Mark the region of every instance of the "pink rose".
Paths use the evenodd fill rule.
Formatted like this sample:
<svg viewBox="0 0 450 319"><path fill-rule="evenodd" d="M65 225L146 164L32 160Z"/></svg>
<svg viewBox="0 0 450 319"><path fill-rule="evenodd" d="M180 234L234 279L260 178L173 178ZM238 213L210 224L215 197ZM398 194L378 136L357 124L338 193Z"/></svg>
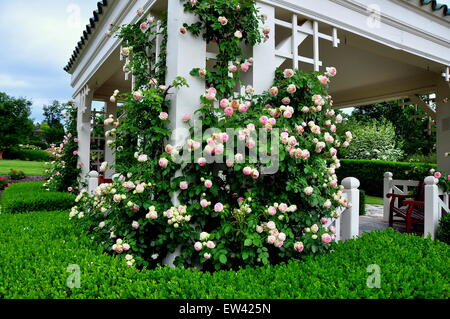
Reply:
<svg viewBox="0 0 450 319"><path fill-rule="evenodd" d="M214 211L218 212L222 212L224 209L224 208L223 204L219 202L220 203L216 203L214 206Z"/></svg>
<svg viewBox="0 0 450 319"><path fill-rule="evenodd" d="M243 170L243 174L246 175L250 175L252 172L252 168L248 167L244 167Z"/></svg>
<svg viewBox="0 0 450 319"><path fill-rule="evenodd" d="M226 107L224 111L227 116L231 116L234 112L234 111L232 107Z"/></svg>
<svg viewBox="0 0 450 319"><path fill-rule="evenodd" d="M321 75L317 77L319 81L322 85L324 85L328 84L329 80L330 79L326 76Z"/></svg>
<svg viewBox="0 0 450 319"><path fill-rule="evenodd" d="M168 118L168 114L166 112L162 112L159 114L159 118L162 120L167 120Z"/></svg>
<svg viewBox="0 0 450 319"><path fill-rule="evenodd" d="M74 152L73 150L73 155L77 156L78 155L78 151L76 149Z"/></svg>
<svg viewBox="0 0 450 319"><path fill-rule="evenodd" d="M202 250L202 246L203 247L201 242L197 242L194 244L194 248L197 252L198 251Z"/></svg>
<svg viewBox="0 0 450 319"><path fill-rule="evenodd" d="M276 237L272 235L270 235L269 237L268 235L267 242L270 244L274 244L276 240Z"/></svg>
<svg viewBox="0 0 450 319"><path fill-rule="evenodd" d="M245 63L241 64L241 69L243 72L247 72L250 68L250 65L248 63Z"/></svg>
<svg viewBox="0 0 450 319"><path fill-rule="evenodd" d="M187 181L183 181L179 183L179 188L182 190L186 190L188 188L188 184Z"/></svg>
<svg viewBox="0 0 450 319"><path fill-rule="evenodd" d="M439 179L442 175L441 173L437 171L437 172L434 173L434 177Z"/></svg>
<svg viewBox="0 0 450 319"><path fill-rule="evenodd" d="M289 78L293 76L294 75L294 71L291 69L285 69L283 73L285 78Z"/></svg>
<svg viewBox="0 0 450 319"><path fill-rule="evenodd" d="M202 157L198 159L197 163L201 166L203 167L207 163L206 158Z"/></svg>
<svg viewBox="0 0 450 319"><path fill-rule="evenodd" d="M322 242L326 244L330 243L331 241L331 236L327 233L326 233L322 235Z"/></svg>
<svg viewBox="0 0 450 319"><path fill-rule="evenodd" d="M209 206L209 202L205 199L203 199L200 201L200 205L204 208L208 206Z"/></svg>
<svg viewBox="0 0 450 319"><path fill-rule="evenodd" d="M133 98L137 101L143 100L142 99L143 96L141 91L135 91L133 94Z"/></svg>
<svg viewBox="0 0 450 319"><path fill-rule="evenodd" d="M222 99L219 103L220 107L224 109L229 106L230 103L229 100L224 98L225 99Z"/></svg>
<svg viewBox="0 0 450 319"><path fill-rule="evenodd" d="M297 90L295 85L294 84L290 84L287 88L287 92L291 94L295 93L296 91Z"/></svg>
<svg viewBox="0 0 450 319"><path fill-rule="evenodd" d="M159 161L159 166L162 167L167 167L168 163L168 160L165 158L160 158Z"/></svg>
<svg viewBox="0 0 450 319"><path fill-rule="evenodd" d="M272 206L271 205L268 209L269 216L270 215L272 216L276 214L276 208Z"/></svg>
<svg viewBox="0 0 450 319"><path fill-rule="evenodd" d="M204 182L204 186L207 188L211 188L213 184L211 180L207 180Z"/></svg>

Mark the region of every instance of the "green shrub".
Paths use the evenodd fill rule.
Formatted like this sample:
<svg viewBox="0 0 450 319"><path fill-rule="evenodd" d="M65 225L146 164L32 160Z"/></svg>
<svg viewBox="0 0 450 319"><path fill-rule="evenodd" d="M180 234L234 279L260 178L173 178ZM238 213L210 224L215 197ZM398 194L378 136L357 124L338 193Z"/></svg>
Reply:
<svg viewBox="0 0 450 319"><path fill-rule="evenodd" d="M49 154L47 151L41 150L32 150L14 149L10 149L5 152L5 153L3 157L6 159L13 159L29 161L46 161L50 160Z"/></svg>
<svg viewBox="0 0 450 319"><path fill-rule="evenodd" d="M12 180L20 180L25 178L25 173L23 171L11 169L9 176L10 176Z"/></svg>
<svg viewBox="0 0 450 319"><path fill-rule="evenodd" d="M436 164L420 163L392 162L386 161L357 160L342 159L340 168L335 170L339 180L350 176L359 179L361 184L360 188L365 190L367 195L382 197L383 195L383 187L384 173L389 172L393 173L393 178L403 180L422 180L429 175L429 170L432 168L436 168Z"/></svg>
<svg viewBox="0 0 450 319"><path fill-rule="evenodd" d="M365 197L365 191L361 189L359 190L360 194L359 199L360 203L359 210L359 215L365 215L365 206L366 202Z"/></svg>
<svg viewBox="0 0 450 319"><path fill-rule="evenodd" d="M448 244L450 244L450 214L447 214L441 218L439 224L437 231L437 239Z"/></svg>
<svg viewBox="0 0 450 319"><path fill-rule="evenodd" d="M396 135L394 127L391 123L385 120L372 120L371 122L363 123L355 121L351 121L344 126L349 129L353 135L353 139L348 148L342 151L342 155L346 158L353 159L384 160L394 161L398 160L403 156L403 152L397 144L396 139Z"/></svg>
<svg viewBox="0 0 450 319"><path fill-rule="evenodd" d="M56 192L46 192L42 186L43 182L26 182L12 185L5 190L1 198L2 213L22 213L47 209L51 210L66 209L71 207L74 203L75 196L71 194Z"/></svg>
<svg viewBox="0 0 450 319"><path fill-rule="evenodd" d="M294 260L274 266L267 266L211 273L179 268L159 267L153 270L140 270L126 265L122 258L112 257L102 253L83 231L67 219L67 212L38 212L30 214L10 215L0 215L0 241L5 249L0 249L0 299L20 298L211 298L365 298L450 298L450 278L448 270L449 245L412 235L400 234L390 230L366 233L360 239L350 240L337 246L335 252L309 256L302 261ZM381 273L381 285L379 289L367 287L367 267L372 264L379 265ZM81 273L80 288L69 289L66 285L69 274L67 267L74 264L79 265Z"/></svg>

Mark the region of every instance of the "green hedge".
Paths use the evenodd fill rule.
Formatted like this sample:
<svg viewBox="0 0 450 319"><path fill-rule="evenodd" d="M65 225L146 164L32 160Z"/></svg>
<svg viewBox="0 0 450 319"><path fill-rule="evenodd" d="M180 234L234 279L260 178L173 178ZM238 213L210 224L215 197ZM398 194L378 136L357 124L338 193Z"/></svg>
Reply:
<svg viewBox="0 0 450 319"><path fill-rule="evenodd" d="M29 214L11 215L0 215L0 242L5 249L0 249L0 298L194 298L411 298L450 298L449 246L441 242L436 242L413 235L400 234L390 230L366 233L360 239L350 240L337 246L334 253L307 257L303 260L297 260L275 266L248 268L237 271L221 271L214 273L206 273L185 269L173 269L166 267L142 271L126 266L122 256L118 258L109 256L92 246L92 241L68 219L68 212L38 212ZM367 287L367 267L372 264L380 265L381 285L380 289ZM80 288L68 289L66 285L68 276L67 267L72 264L78 265L81 271Z"/></svg>
<svg viewBox="0 0 450 319"><path fill-rule="evenodd" d="M447 214L440 219L439 224L437 231L437 239L448 244L450 244L450 214L447 213Z"/></svg>
<svg viewBox="0 0 450 319"><path fill-rule="evenodd" d="M22 213L41 210L53 210L68 209L74 205L75 196L72 194L57 192L46 192L42 186L43 182L25 182L23 183L13 184L5 190L0 200L2 213Z"/></svg>
<svg viewBox="0 0 450 319"><path fill-rule="evenodd" d="M387 161L360 160L342 159L340 168L336 170L339 181L346 177L353 177L358 178L361 184L360 189L363 189L367 195L382 197L383 195L383 181L385 172L392 172L394 179L408 180L422 180L429 175L429 169L438 167L435 164L423 163L391 162Z"/></svg>
<svg viewBox="0 0 450 319"><path fill-rule="evenodd" d="M361 189L359 190L360 194L359 198L360 202L359 211L359 215L365 215L365 202L366 204L365 195L365 191Z"/></svg>
<svg viewBox="0 0 450 319"><path fill-rule="evenodd" d="M48 152L43 150L28 150L14 149L10 149L6 151L5 152L3 158L5 159L31 161L49 161L50 157Z"/></svg>

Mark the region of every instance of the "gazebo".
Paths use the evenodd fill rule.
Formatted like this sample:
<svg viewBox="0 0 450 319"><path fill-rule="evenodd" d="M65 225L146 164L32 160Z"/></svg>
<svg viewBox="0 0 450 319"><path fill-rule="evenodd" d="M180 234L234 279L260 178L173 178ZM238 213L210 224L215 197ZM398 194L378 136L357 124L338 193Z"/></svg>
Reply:
<svg viewBox="0 0 450 319"><path fill-rule="evenodd" d="M438 165L441 170L450 171L450 159L443 155L450 150L450 37L450 13L447 6L424 0L346 0L262 0L257 3L261 12L268 16L264 26L271 29L270 38L265 42L247 50L254 60L253 70L246 75L246 84L252 84L257 93L270 87L276 67L319 71L328 66L337 66L338 73L330 88L335 108L344 108L397 99L407 99L425 110L437 123L437 143ZM190 89L182 88L171 95L171 108L170 117L172 129L183 128L182 114L190 113L198 107L198 98L204 91L205 85L201 80L188 75L193 67L205 67L217 52L213 45L208 45L200 38L189 34L181 35L179 30L184 22L191 22L196 18L184 12L181 0L143 0L121 1L104 0L99 2L65 70L72 75L73 98L78 106L79 157L82 163L82 176L86 177L90 169L91 155L92 105L93 101L105 101L106 114L116 114L116 104L108 100L115 88L123 92L131 91L133 77L123 72L123 63L120 54L121 40L106 35L111 23L118 25L137 22L136 11L141 8L160 20L167 13L168 28L167 51L167 83L171 83L176 76L184 76L190 85ZM105 142L105 161L114 162L114 154ZM157 57L159 53L161 38L155 37ZM430 103L426 96L435 95L435 103ZM104 177L108 178L114 173L110 169Z"/></svg>

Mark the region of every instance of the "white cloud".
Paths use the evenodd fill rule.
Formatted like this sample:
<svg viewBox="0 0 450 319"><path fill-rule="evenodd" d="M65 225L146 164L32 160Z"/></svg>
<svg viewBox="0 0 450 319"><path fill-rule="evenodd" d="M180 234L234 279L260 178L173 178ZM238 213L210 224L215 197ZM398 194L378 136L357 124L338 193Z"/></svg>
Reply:
<svg viewBox="0 0 450 319"><path fill-rule="evenodd" d="M27 88L31 86L32 85L28 82L23 80L13 78L13 77L8 74L1 74L0 72L0 88L4 89L4 88L8 89L13 88Z"/></svg>

